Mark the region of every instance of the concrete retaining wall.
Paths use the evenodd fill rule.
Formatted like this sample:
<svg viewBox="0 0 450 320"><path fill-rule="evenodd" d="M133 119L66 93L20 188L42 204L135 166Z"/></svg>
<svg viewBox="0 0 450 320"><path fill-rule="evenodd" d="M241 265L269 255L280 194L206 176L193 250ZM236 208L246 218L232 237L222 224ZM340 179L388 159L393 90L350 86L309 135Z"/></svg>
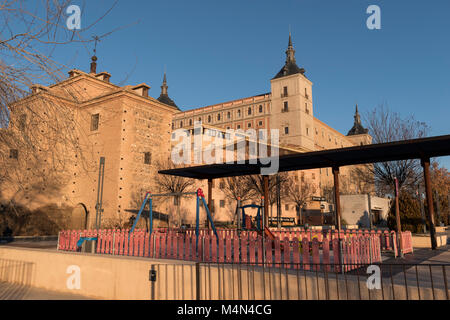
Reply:
<svg viewBox="0 0 450 320"><path fill-rule="evenodd" d="M230 299L326 299L328 291L328 299L382 299L384 293L384 299L406 299L406 292L402 276L394 277L394 287L389 280L383 280L383 290L368 290L366 284L367 275L361 274L358 281L357 276L330 273L326 274L282 269L224 265L213 264L209 265L201 264L199 269L196 269L195 263L178 261L132 257L100 255L2 246L0 250L0 281L12 282L57 291L74 293L94 298L107 299L196 299L197 272L199 273L200 297L207 300ZM67 282L72 275L66 272L73 265L80 267L80 289L68 289ZM432 299L432 292L430 288L420 288L421 299ZM418 299L417 287L408 285L409 299ZM156 282L149 282L149 272L153 268L156 272ZM443 289L435 289L436 298L445 298Z"/></svg>

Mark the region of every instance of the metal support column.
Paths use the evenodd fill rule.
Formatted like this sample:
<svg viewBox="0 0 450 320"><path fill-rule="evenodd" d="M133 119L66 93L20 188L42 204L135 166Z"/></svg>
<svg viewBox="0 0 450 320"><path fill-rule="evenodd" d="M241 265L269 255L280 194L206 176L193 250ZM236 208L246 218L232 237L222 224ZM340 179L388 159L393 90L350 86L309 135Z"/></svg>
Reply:
<svg viewBox="0 0 450 320"><path fill-rule="evenodd" d="M104 172L105 163L105 159L104 157L100 157L99 170L98 183L97 198L96 207L95 205L96 211L96 216L95 227L97 230L101 228L101 216L103 211L102 206L103 192Z"/></svg>
<svg viewBox="0 0 450 320"><path fill-rule="evenodd" d="M263 185L264 203L264 215L265 225L268 227L270 227L269 220L268 222L269 203L269 177L266 175L264 175L263 178Z"/></svg>
<svg viewBox="0 0 450 320"><path fill-rule="evenodd" d="M211 212L211 214L214 210L214 208L212 208L212 180L210 177L208 180L208 206ZM209 230L210 228L210 224L208 219L206 216L206 225Z"/></svg>
<svg viewBox="0 0 450 320"><path fill-rule="evenodd" d="M435 229L434 212L431 181L429 168L430 166L430 158L426 158L421 160L421 164L423 168L424 173L425 191L428 209L428 214L427 218L428 218L430 233L431 247L434 251L437 247L436 231Z"/></svg>
<svg viewBox="0 0 450 320"><path fill-rule="evenodd" d="M335 207L336 217L335 215L336 221L336 229L337 227L339 234L341 230L341 213L340 198L339 193L340 195L339 186L339 167L333 167L332 169L334 180L334 191L335 203Z"/></svg>
<svg viewBox="0 0 450 320"><path fill-rule="evenodd" d="M395 212L396 218L397 234L398 248L399 246L400 257L403 257L403 239L402 234L401 223L399 207L399 193L398 180L395 176L394 180L395 182Z"/></svg>

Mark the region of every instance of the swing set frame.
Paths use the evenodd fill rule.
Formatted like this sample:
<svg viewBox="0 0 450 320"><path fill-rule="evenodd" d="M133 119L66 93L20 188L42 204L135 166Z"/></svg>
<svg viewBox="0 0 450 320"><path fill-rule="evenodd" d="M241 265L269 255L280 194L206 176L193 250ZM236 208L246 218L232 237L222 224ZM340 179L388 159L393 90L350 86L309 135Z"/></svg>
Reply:
<svg viewBox="0 0 450 320"><path fill-rule="evenodd" d="M211 225L211 227L215 235L218 243L219 239L218 234L216 229L208 206L202 189L198 187L197 191L193 192L167 193L153 194L150 192L146 192L145 196L137 216L131 229L130 234L133 232L148 201L149 204L149 217L150 223L149 230L150 236L153 231L153 201L152 201L154 197L166 197L175 196L192 195L196 195L196 225L195 229L196 239L196 248L198 248L199 226L200 205L201 200L206 211L207 217Z"/></svg>

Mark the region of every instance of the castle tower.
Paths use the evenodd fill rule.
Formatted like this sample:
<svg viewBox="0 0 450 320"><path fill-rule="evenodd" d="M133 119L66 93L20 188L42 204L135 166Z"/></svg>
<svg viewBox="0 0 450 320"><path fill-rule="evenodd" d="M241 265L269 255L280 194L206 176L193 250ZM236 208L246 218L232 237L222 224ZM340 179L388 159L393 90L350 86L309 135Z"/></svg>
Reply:
<svg viewBox="0 0 450 320"><path fill-rule="evenodd" d="M271 81L271 113L270 128L279 128L280 132L280 143L286 145L291 145L310 151L314 150L314 137L313 133L314 129L313 114L312 91L312 83L305 75L305 69L297 67L295 56L295 51L292 42L291 34L289 34L288 48L285 52L286 56L286 60L284 65Z"/></svg>

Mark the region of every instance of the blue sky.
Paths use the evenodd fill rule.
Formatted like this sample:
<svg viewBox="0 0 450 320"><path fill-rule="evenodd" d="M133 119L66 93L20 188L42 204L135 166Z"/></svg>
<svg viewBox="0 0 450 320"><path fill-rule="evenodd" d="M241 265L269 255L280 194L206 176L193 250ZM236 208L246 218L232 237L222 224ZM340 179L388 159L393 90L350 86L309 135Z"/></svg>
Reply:
<svg viewBox="0 0 450 320"><path fill-rule="evenodd" d="M383 103L404 116L414 115L416 119L427 123L431 128L431 135L449 134L450 102L449 76L450 70L450 1L444 0L425 1L303 0L279 1L252 0L228 1L122 1L118 2L112 12L93 28L86 31L85 35L100 35L122 26L128 26L102 39L97 48L98 70L112 73L111 81L120 84L136 84L144 82L151 86L150 95L158 98L164 69L167 73L170 97L184 110L271 91L270 80L284 64L289 28L291 29L298 66L306 68L306 74L313 83L314 116L345 134L352 127L355 102L363 114ZM54 58L70 67L88 71L93 45L74 44L56 49ZM110 7L113 1L100 0L74 3L83 6L82 27L91 23ZM381 30L369 30L366 26L366 9L371 3L381 7ZM441 164L450 169L450 157L440 159Z"/></svg>

